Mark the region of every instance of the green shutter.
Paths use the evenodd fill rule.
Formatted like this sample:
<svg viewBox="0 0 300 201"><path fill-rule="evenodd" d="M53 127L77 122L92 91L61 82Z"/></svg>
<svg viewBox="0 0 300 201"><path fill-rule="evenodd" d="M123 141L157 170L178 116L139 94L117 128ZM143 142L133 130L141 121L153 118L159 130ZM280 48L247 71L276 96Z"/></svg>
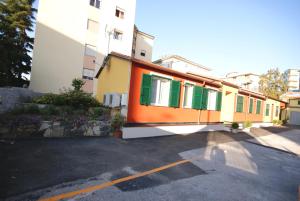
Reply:
<svg viewBox="0 0 300 201"><path fill-rule="evenodd" d="M203 94L201 108L203 110L207 110L208 100L208 93L209 89L205 88L203 88Z"/></svg>
<svg viewBox="0 0 300 201"><path fill-rule="evenodd" d="M249 112L250 113L254 112L253 111L253 99L251 97L250 99Z"/></svg>
<svg viewBox="0 0 300 201"><path fill-rule="evenodd" d="M197 109L200 110L201 108L201 104L202 98L203 88L199 86L194 86L193 90L193 94L192 107L193 109Z"/></svg>
<svg viewBox="0 0 300 201"><path fill-rule="evenodd" d="M266 116L269 116L270 104L266 104Z"/></svg>
<svg viewBox="0 0 300 201"><path fill-rule="evenodd" d="M261 106L261 102L262 101L258 100L257 101L256 114L260 114Z"/></svg>
<svg viewBox="0 0 300 201"><path fill-rule="evenodd" d="M237 96L236 113L237 112L243 112L243 107L244 97L242 96Z"/></svg>
<svg viewBox="0 0 300 201"><path fill-rule="evenodd" d="M151 99L151 75L147 74L143 74L141 90L140 103L142 105L150 105Z"/></svg>
<svg viewBox="0 0 300 201"><path fill-rule="evenodd" d="M216 109L217 111L221 111L222 99L222 92L217 92L216 105Z"/></svg>
<svg viewBox="0 0 300 201"><path fill-rule="evenodd" d="M171 85L170 93L169 104L170 107L179 107L179 103L180 91L180 81L178 81L172 80Z"/></svg>

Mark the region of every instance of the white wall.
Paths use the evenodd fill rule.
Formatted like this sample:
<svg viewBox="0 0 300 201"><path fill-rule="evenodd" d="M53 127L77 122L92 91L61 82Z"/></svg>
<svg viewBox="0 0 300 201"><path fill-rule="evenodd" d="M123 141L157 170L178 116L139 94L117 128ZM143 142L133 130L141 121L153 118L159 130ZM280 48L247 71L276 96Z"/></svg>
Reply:
<svg viewBox="0 0 300 201"><path fill-rule="evenodd" d="M71 83L74 78L82 78L84 53L85 51L85 44L91 44L95 46L96 64L95 75L100 67L105 56L109 52L113 51L130 56L131 54L135 14L136 0L101 0L100 10L89 5L89 0L40 0L37 17L37 23L35 41L33 55L33 61L30 88L39 92L51 92L58 93L60 89L71 87ZM110 47L108 52L108 45L109 37L107 33L107 27L112 30L116 29L123 32L122 40L114 40L112 34L110 37ZM88 19L96 20L99 24L99 30L95 34L87 30L87 23ZM125 10L124 19L116 18L115 11L117 6ZM96 89L96 81L94 81L94 93Z"/></svg>
<svg viewBox="0 0 300 201"><path fill-rule="evenodd" d="M203 68L201 68L195 65L193 65L189 63L179 60L175 58L164 59L161 65L165 66L166 67L173 68L171 69L181 72L186 73L188 72L197 74L202 75L209 75L211 71L207 70Z"/></svg>
<svg viewBox="0 0 300 201"><path fill-rule="evenodd" d="M150 62L152 61L152 51L153 47L154 39L148 36L146 36L142 33L141 32L137 32L136 41L135 45L136 44L134 57L138 59ZM141 53L143 49L146 53L146 55L145 56L141 56Z"/></svg>
<svg viewBox="0 0 300 201"><path fill-rule="evenodd" d="M40 0L38 9L36 31L33 55L32 71L31 76L30 88L35 91L42 92L51 92L58 93L60 89L70 87L72 79L77 77L81 78L82 72L83 57L85 38L85 31L86 27L87 11L89 4L86 3L86 0L76 0L75 4L73 0Z"/></svg>

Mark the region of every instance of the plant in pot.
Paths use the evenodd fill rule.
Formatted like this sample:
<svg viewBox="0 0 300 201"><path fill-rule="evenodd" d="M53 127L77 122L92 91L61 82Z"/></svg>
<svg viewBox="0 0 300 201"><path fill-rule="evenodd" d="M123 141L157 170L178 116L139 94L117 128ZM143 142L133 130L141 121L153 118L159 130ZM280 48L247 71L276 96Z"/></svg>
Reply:
<svg viewBox="0 0 300 201"><path fill-rule="evenodd" d="M122 131L121 129L124 124L124 118L120 113L116 113L118 114L115 114L111 122L111 127L113 132L113 136L119 138L123 137L122 136Z"/></svg>
<svg viewBox="0 0 300 201"><path fill-rule="evenodd" d="M231 125L231 129L232 133L237 133L238 130L237 129L239 128L239 124L237 122L233 122Z"/></svg>

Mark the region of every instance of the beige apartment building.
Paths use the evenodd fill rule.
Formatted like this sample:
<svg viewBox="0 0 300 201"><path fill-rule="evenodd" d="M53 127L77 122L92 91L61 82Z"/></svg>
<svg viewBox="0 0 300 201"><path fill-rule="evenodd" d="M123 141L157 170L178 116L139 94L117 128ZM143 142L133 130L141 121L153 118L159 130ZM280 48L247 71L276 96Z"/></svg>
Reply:
<svg viewBox="0 0 300 201"><path fill-rule="evenodd" d="M59 93L60 91L71 87L71 83L74 78L79 78L85 81L83 89L87 92L95 94L96 86L95 74L101 66L106 56L111 52L117 52L124 55L130 56L136 56L140 59L148 60L152 60L152 48L154 37L139 31L134 27L135 17L136 0L44 0L40 0L38 9L35 40L33 54L33 60L30 87L34 91L46 93ZM135 54L133 55L133 43L135 46Z"/></svg>
<svg viewBox="0 0 300 201"><path fill-rule="evenodd" d="M288 91L300 91L300 69L289 69L287 70L286 70L284 74L285 80L287 83L288 87Z"/></svg>
<svg viewBox="0 0 300 201"><path fill-rule="evenodd" d="M252 73L243 73L231 72L233 73L228 73L225 78L222 79L228 82L233 83L237 85L242 88L254 91L259 92L259 79L260 81L259 75Z"/></svg>

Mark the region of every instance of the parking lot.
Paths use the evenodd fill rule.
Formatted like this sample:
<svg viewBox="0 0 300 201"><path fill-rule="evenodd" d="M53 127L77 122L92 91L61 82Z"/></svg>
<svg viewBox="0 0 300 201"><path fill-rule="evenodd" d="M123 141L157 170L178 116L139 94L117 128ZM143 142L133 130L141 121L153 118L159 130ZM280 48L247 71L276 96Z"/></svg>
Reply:
<svg viewBox="0 0 300 201"><path fill-rule="evenodd" d="M234 134L226 132L209 132L193 134L185 136L174 136L127 140L123 140L112 138L89 138L26 140L18 141L13 144L1 144L0 147L4 165L1 165L1 181L0 188L1 198L8 198L8 200L34 200L60 197L65 200L222 200L226 201L239 200L297 200L300 181L300 162L298 153L300 145L300 131L296 128L272 129L255 129L252 134L242 133Z"/></svg>

